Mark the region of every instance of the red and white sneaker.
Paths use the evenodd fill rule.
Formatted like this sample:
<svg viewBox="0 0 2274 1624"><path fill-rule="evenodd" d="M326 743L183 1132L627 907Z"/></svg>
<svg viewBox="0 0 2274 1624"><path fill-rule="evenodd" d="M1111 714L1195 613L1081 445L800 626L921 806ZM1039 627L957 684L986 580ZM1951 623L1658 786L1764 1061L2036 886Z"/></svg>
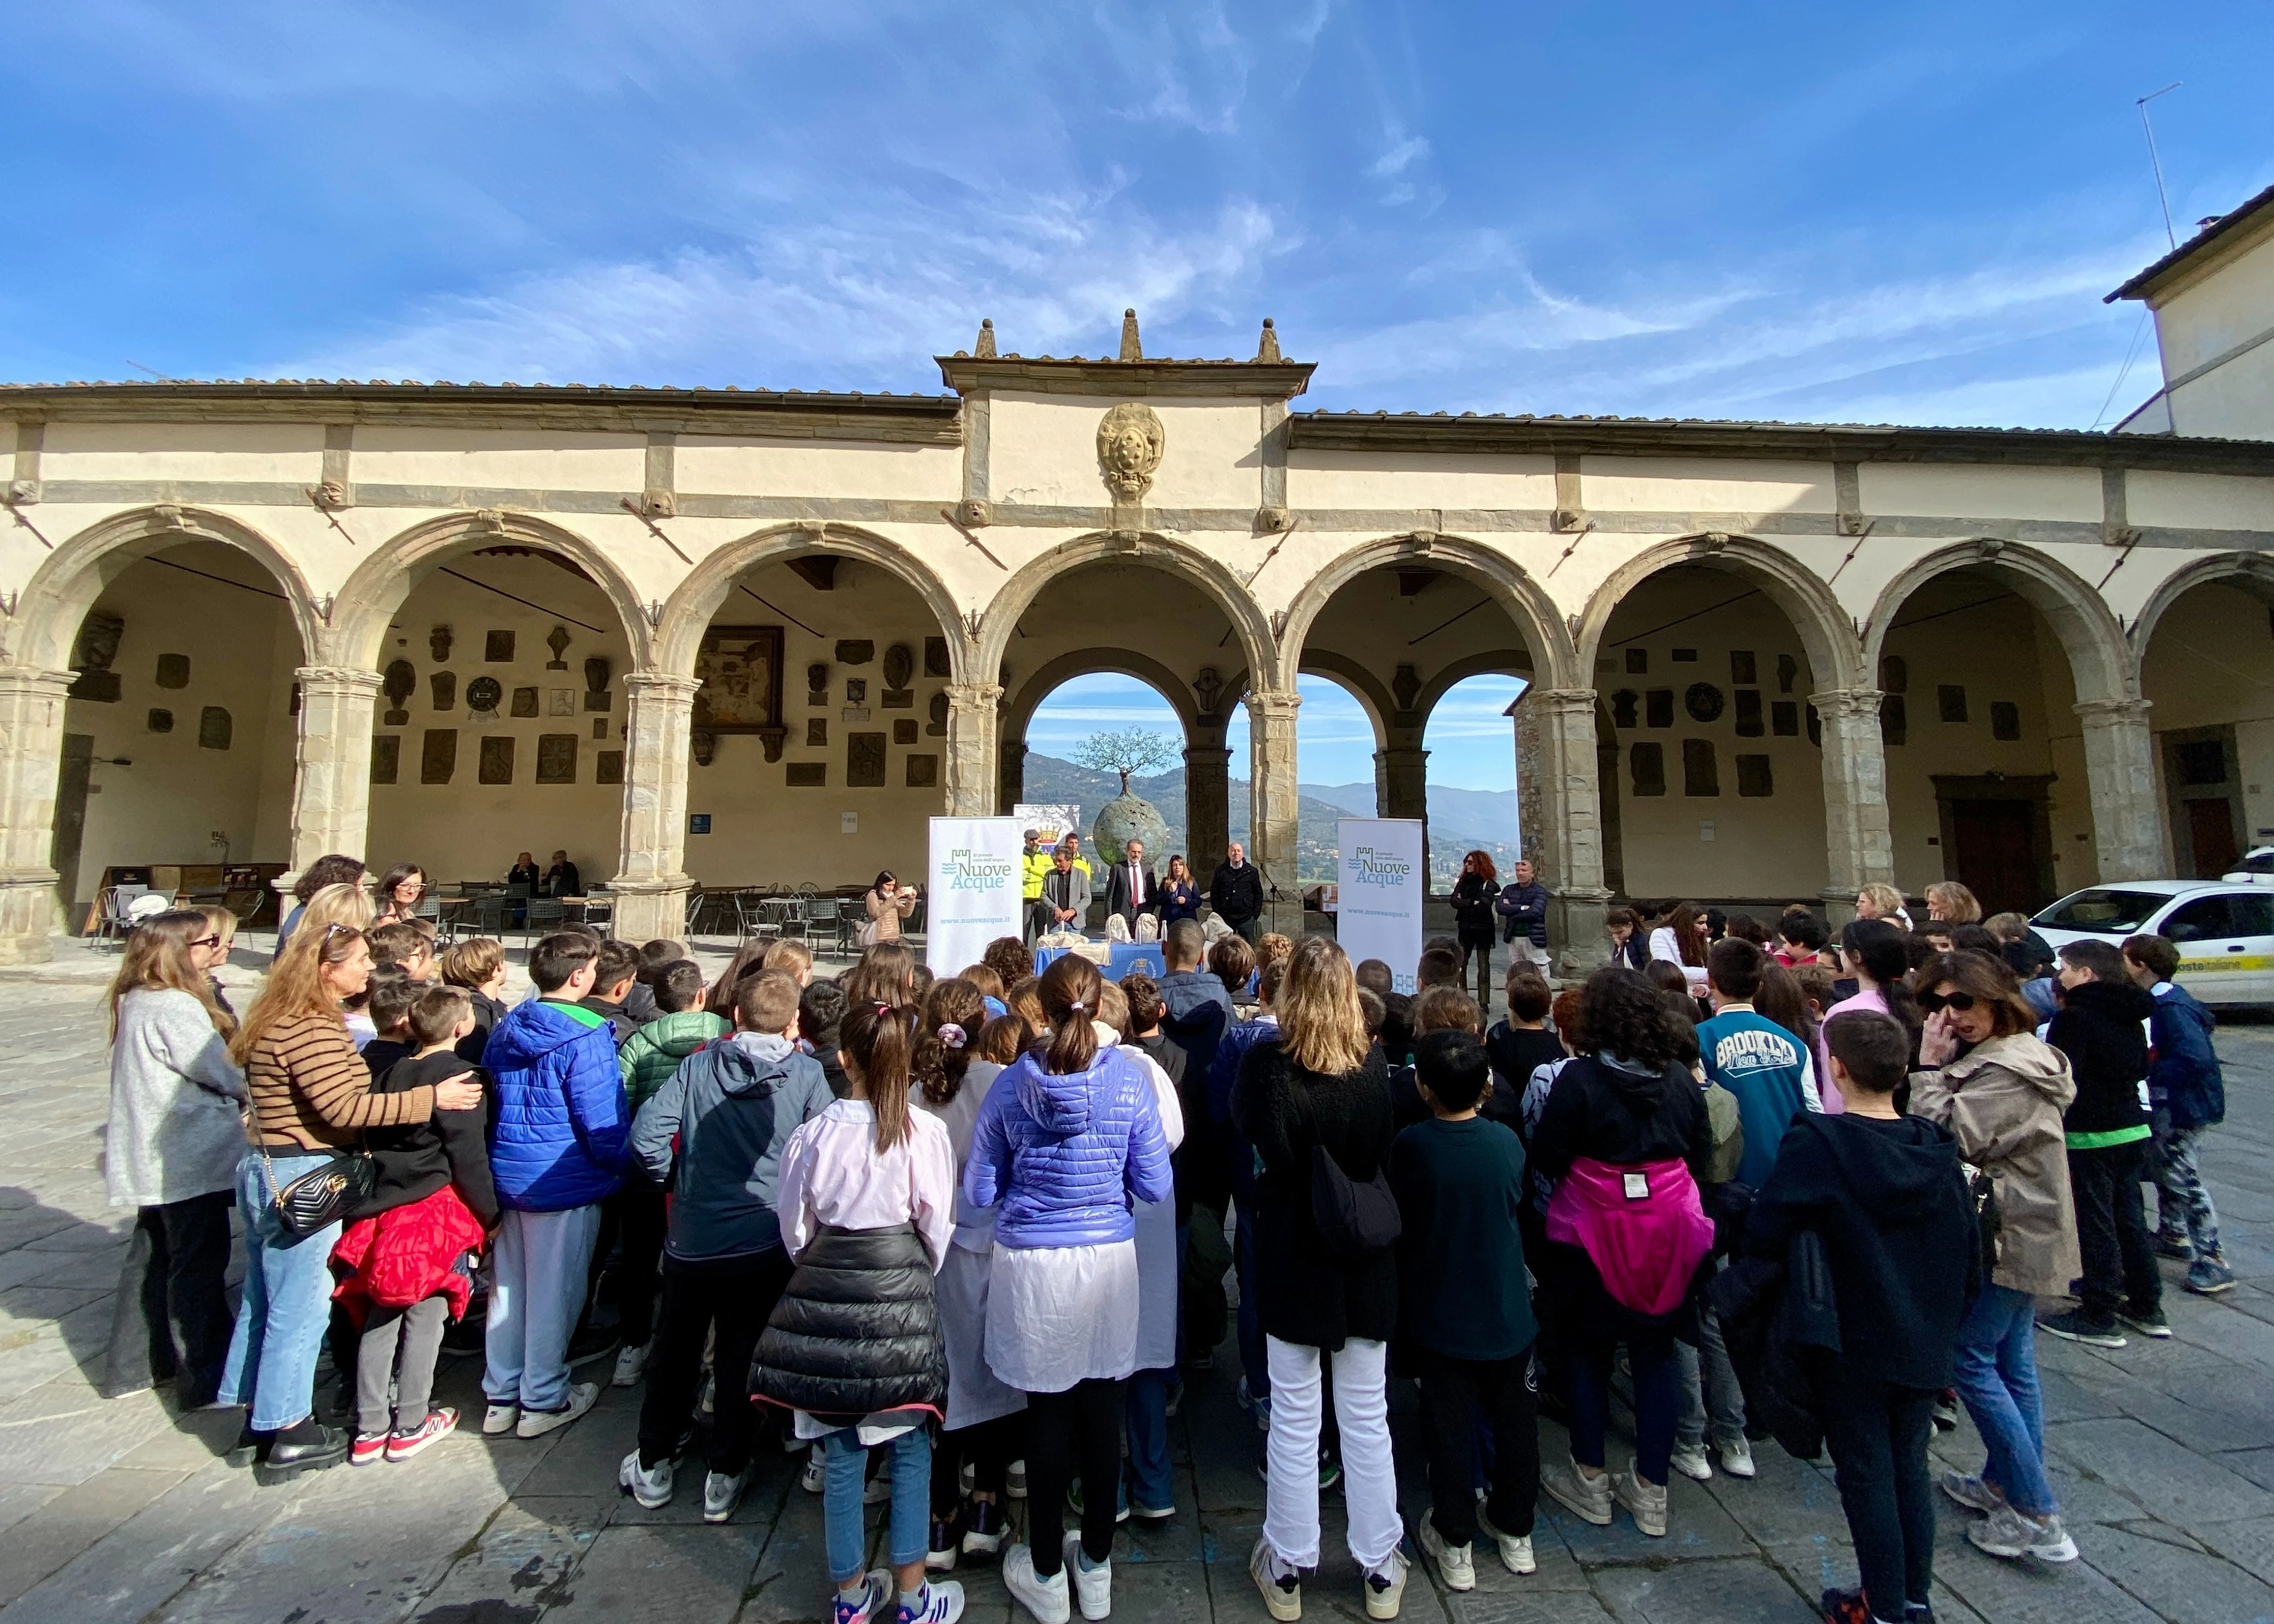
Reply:
<svg viewBox="0 0 2274 1624"><path fill-rule="evenodd" d="M407 1431L398 1429L387 1440L386 1457L389 1462L397 1462L408 1460L455 1430L459 1415L453 1406L433 1406L419 1427Z"/></svg>
<svg viewBox="0 0 2274 1624"><path fill-rule="evenodd" d="M351 1443L349 1458L351 1465L378 1463L388 1457L390 1439L388 1433L359 1433L355 1434Z"/></svg>

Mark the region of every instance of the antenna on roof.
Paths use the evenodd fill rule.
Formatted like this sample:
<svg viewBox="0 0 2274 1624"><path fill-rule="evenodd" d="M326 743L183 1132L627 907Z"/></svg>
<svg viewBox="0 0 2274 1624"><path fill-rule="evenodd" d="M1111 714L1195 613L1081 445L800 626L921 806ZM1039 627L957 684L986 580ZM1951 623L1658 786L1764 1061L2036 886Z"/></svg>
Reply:
<svg viewBox="0 0 2274 1624"><path fill-rule="evenodd" d="M133 360L130 357L126 359L128 365L140 371L149 373L153 378L162 381L174 381L177 380L152 367Z"/></svg>
<svg viewBox="0 0 2274 1624"><path fill-rule="evenodd" d="M2148 110L2148 103L2181 86L2182 81L2175 81L2159 90L2135 101L2142 122L2170 247L2176 250L2176 240L2164 180Z"/></svg>

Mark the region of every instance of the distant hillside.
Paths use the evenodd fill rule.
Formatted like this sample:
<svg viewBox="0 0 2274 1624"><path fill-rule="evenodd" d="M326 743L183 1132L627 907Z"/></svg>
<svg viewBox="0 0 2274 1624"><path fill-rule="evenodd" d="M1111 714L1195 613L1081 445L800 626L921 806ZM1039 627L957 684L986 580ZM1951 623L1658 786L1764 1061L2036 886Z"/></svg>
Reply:
<svg viewBox="0 0 2274 1624"><path fill-rule="evenodd" d="M1517 798L1514 791L1480 791L1433 784L1427 789L1430 820L1431 877L1434 889L1448 891L1458 873L1462 858L1472 847L1487 851L1503 875L1519 854L1513 838ZM1375 786L1368 782L1334 786L1302 785L1301 794L1340 808L1351 816L1372 816L1376 813Z"/></svg>

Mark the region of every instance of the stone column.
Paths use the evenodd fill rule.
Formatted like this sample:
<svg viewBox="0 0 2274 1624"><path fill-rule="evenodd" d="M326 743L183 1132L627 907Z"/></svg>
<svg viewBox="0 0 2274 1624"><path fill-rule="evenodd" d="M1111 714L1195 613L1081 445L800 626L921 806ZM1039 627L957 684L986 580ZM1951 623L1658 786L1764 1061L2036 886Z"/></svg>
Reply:
<svg viewBox="0 0 2274 1624"><path fill-rule="evenodd" d="M1532 712L1529 732L1536 741L1537 759L1530 775L1537 786L1537 808L1525 808L1525 849L1536 850L1539 877L1549 891L1548 936L1556 971L1563 976L1580 977L1608 961L1608 945L1604 921L1610 893L1604 883L1595 723L1597 697L1593 688L1557 689L1533 688L1522 695L1518 708Z"/></svg>
<svg viewBox="0 0 2274 1624"><path fill-rule="evenodd" d="M0 668L0 964L40 963L53 958L49 936L58 909L57 875L51 865L57 790L67 691L74 679L72 672L24 667Z"/></svg>
<svg viewBox="0 0 2274 1624"><path fill-rule="evenodd" d="M998 815L1010 816L1015 805L1024 799L1024 763L1028 749L1024 739L1015 741L998 741L998 745L999 782L997 806Z"/></svg>
<svg viewBox="0 0 2274 1624"><path fill-rule="evenodd" d="M1423 819L1427 817L1426 765L1429 752L1417 744L1397 742L1394 733L1392 744L1375 753L1380 817Z"/></svg>
<svg viewBox="0 0 2274 1624"><path fill-rule="evenodd" d="M1229 762L1231 751L1224 744L1221 731L1196 732L1192 744L1183 752L1186 772L1186 859L1188 868L1202 885L1223 859L1230 838Z"/></svg>
<svg viewBox="0 0 2274 1624"><path fill-rule="evenodd" d="M949 683L945 690L949 702L945 810L950 816L993 816L1001 783L997 743L1003 688L996 683Z"/></svg>
<svg viewBox="0 0 2274 1624"><path fill-rule="evenodd" d="M1828 881L1820 895L1834 928L1854 915L1855 899L1864 884L1895 881L1887 808L1886 764L1880 718L1883 694L1873 687L1820 692L1808 696L1819 718Z"/></svg>
<svg viewBox="0 0 2274 1624"><path fill-rule="evenodd" d="M1262 869L1267 887L1263 921L1269 929L1299 936L1303 923L1300 890L1296 875L1299 807L1296 716L1301 701L1295 692L1256 690L1248 695L1252 776L1249 857Z"/></svg>
<svg viewBox="0 0 2274 1624"><path fill-rule="evenodd" d="M610 883L617 897L613 929L617 937L632 941L684 937L690 878L683 870L692 705L700 683L694 678L663 673L634 672L621 679L628 695L627 744L621 827L619 871Z"/></svg>
<svg viewBox="0 0 2274 1624"><path fill-rule="evenodd" d="M296 771L290 831L289 870L274 883L280 892L288 892L299 875L319 857L335 853L359 858L365 854L374 712L383 680L377 672L312 665L295 670L301 696L296 736Z"/></svg>
<svg viewBox="0 0 2274 1624"><path fill-rule="evenodd" d="M2105 884L2165 876L2167 863L2163 808L2157 793L2153 746L2149 720L2150 703L2143 698L2079 702L2074 708L2081 721L2098 869L2097 883Z"/></svg>

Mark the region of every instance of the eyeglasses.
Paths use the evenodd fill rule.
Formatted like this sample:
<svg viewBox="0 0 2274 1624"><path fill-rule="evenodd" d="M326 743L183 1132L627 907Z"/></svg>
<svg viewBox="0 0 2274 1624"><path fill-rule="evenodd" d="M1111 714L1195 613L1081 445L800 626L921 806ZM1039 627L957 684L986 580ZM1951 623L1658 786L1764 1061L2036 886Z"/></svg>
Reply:
<svg viewBox="0 0 2274 1624"><path fill-rule="evenodd" d="M1931 1013L1946 1008L1956 1012L1967 1012L1976 1008L1978 1001L1973 995L1958 991L1948 995L1933 992L1918 995L1916 1001L1922 1011Z"/></svg>
<svg viewBox="0 0 2274 1624"><path fill-rule="evenodd" d="M211 948L221 945L222 938L220 935L215 934L192 941L188 945L193 949Z"/></svg>

